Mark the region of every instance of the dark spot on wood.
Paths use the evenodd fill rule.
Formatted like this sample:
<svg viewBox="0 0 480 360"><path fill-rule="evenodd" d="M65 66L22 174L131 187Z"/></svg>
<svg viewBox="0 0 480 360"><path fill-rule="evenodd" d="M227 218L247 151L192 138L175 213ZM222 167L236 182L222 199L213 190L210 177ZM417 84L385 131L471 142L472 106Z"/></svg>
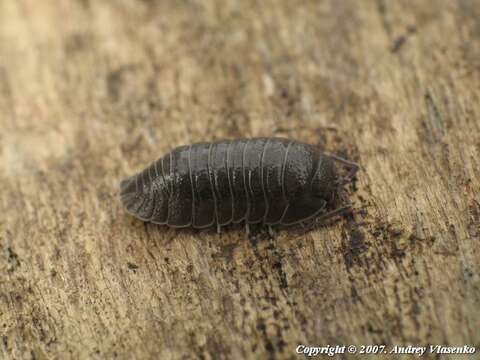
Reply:
<svg viewBox="0 0 480 360"><path fill-rule="evenodd" d="M136 271L139 267L139 266L131 262L127 262L127 265L128 269L133 271L136 272Z"/></svg>
<svg viewBox="0 0 480 360"><path fill-rule="evenodd" d="M351 297L354 302L358 302L356 301L360 300L360 297L356 288L352 283L351 290Z"/></svg>
<svg viewBox="0 0 480 360"><path fill-rule="evenodd" d="M371 324L369 324L371 323L367 324L367 330L369 333L378 334L382 334L384 330L376 328Z"/></svg>
<svg viewBox="0 0 480 360"><path fill-rule="evenodd" d="M403 234L403 230L399 228L390 228L392 229L388 229L390 230L390 235L391 233L392 237L397 237L402 235Z"/></svg>
<svg viewBox="0 0 480 360"><path fill-rule="evenodd" d="M7 271L10 272L14 272L17 268L21 266L21 262L18 256L13 250L11 247L7 247L7 258L8 266Z"/></svg>
<svg viewBox="0 0 480 360"><path fill-rule="evenodd" d="M85 50L92 45L93 39L88 33L77 33L68 36L65 41L64 49L67 55L76 55L81 52Z"/></svg>
<svg viewBox="0 0 480 360"><path fill-rule="evenodd" d="M106 80L107 88L109 96L112 102L118 102L121 96L121 90L124 84L125 78L125 74L135 69L137 67L131 64L122 66L115 70L109 73Z"/></svg>
<svg viewBox="0 0 480 360"><path fill-rule="evenodd" d="M85 9L89 9L91 6L91 0L79 0L79 2Z"/></svg>
<svg viewBox="0 0 480 360"><path fill-rule="evenodd" d="M284 350L287 345L287 343L282 339L280 339L277 343L277 347L279 348L279 352L284 352Z"/></svg>
<svg viewBox="0 0 480 360"><path fill-rule="evenodd" d="M18 255L10 248L12 247L8 247L7 249L8 261L11 262L18 262Z"/></svg>
<svg viewBox="0 0 480 360"><path fill-rule="evenodd" d="M223 246L222 246L220 254L217 255L221 257L222 257L232 262L233 258L234 251L237 245L236 243L230 243L232 244L227 244Z"/></svg>
<svg viewBox="0 0 480 360"><path fill-rule="evenodd" d="M384 0L377 0L376 5L377 3L377 10L380 16L381 22L384 29L389 38L392 32L390 22L387 17L388 16L387 12L386 3Z"/></svg>
<svg viewBox="0 0 480 360"><path fill-rule="evenodd" d="M223 120L221 124L214 129L216 133L221 128L225 130L225 137L232 138L238 138L242 136L246 133L249 126L250 121L249 116L245 111L241 110L234 110L227 108L223 115Z"/></svg>
<svg viewBox="0 0 480 360"><path fill-rule="evenodd" d="M391 49L391 52L394 53L398 52L403 45L404 45L406 41L406 37L402 35L403 36L399 36L394 42Z"/></svg>
<svg viewBox="0 0 480 360"><path fill-rule="evenodd" d="M263 319L259 319L257 322L256 328L258 331L262 331L262 332L266 330L266 327L264 321L263 323Z"/></svg>
<svg viewBox="0 0 480 360"><path fill-rule="evenodd" d="M435 144L440 142L443 138L446 133L445 122L438 106L436 102L428 90L424 96L426 109L428 114L427 118L422 121L423 128L419 135L422 139L426 140L427 144Z"/></svg>
<svg viewBox="0 0 480 360"><path fill-rule="evenodd" d="M464 271L464 279L471 279L474 275L474 274L471 269L467 268L465 268Z"/></svg>
<svg viewBox="0 0 480 360"><path fill-rule="evenodd" d="M211 335L207 337L206 349L209 353L210 354L209 358L215 358L217 354L218 355L221 354L223 358L228 359L231 357L231 350L229 347L225 346L225 342L220 336L220 334L209 334Z"/></svg>
<svg viewBox="0 0 480 360"><path fill-rule="evenodd" d="M275 351L274 347L272 343L268 338L265 342L265 347L268 352L272 354L272 353L276 352Z"/></svg>
<svg viewBox="0 0 480 360"><path fill-rule="evenodd" d="M405 35L401 35L397 37L393 44L391 48L391 52L394 53L398 52L401 48L406 43L410 36L416 32L416 28L414 27L408 27Z"/></svg>
<svg viewBox="0 0 480 360"><path fill-rule="evenodd" d="M352 229L349 235L348 242L344 251L344 260L348 270L349 269L360 261L360 255L366 251L368 247L364 240L365 240L365 236L361 230L357 229Z"/></svg>

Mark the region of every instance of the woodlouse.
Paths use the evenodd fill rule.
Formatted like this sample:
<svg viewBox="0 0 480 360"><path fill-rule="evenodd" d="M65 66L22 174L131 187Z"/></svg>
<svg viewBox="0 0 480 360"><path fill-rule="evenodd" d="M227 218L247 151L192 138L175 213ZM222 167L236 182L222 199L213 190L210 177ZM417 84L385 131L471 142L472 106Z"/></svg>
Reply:
<svg viewBox="0 0 480 360"><path fill-rule="evenodd" d="M129 213L144 221L176 227L185 227L204 228L216 225L218 230L225 225L244 221L248 232L248 224L262 223L271 229L271 225L288 225L298 223L314 217L328 218L349 208L349 204L327 212L328 206L332 206L341 186L352 177L358 168L357 164L332 155L327 155L318 151L314 146L285 138L252 138L198 143L178 147L153 163L140 173L122 180L120 184L121 201ZM351 169L347 177L341 178L337 175L335 161L339 161Z"/></svg>

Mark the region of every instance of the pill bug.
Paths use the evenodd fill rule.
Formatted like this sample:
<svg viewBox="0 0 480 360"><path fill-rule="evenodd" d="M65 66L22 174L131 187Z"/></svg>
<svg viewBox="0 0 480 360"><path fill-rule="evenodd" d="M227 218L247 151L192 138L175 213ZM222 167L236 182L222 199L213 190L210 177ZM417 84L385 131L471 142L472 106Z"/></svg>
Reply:
<svg viewBox="0 0 480 360"><path fill-rule="evenodd" d="M144 221L176 227L186 227L203 228L216 226L218 231L224 226L233 223L244 222L248 233L248 224L262 223L270 229L274 225L292 225L316 217L327 218L347 210L350 205L342 206L332 210L326 210L333 206L343 184L351 179L359 165L336 156L321 153L314 146L286 138L250 138L197 143L177 147L136 175L123 179L120 184L120 193L121 201L127 212ZM335 160L350 168L349 174L343 178L338 177Z"/></svg>

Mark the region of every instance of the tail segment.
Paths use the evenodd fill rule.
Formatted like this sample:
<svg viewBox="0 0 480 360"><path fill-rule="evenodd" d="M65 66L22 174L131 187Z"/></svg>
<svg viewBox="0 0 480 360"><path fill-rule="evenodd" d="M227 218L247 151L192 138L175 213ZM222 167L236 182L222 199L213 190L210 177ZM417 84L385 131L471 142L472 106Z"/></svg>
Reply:
<svg viewBox="0 0 480 360"><path fill-rule="evenodd" d="M137 186L136 182L137 182L136 176L132 176L121 180L120 185L120 195L121 201L123 205L127 210L130 214L136 215L143 202L143 197L137 190Z"/></svg>

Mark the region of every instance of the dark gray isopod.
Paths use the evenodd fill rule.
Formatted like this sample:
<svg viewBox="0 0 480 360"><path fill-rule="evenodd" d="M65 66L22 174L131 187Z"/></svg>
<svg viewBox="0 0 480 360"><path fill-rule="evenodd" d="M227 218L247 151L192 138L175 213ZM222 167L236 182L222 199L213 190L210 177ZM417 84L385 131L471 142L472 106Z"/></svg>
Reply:
<svg viewBox="0 0 480 360"><path fill-rule="evenodd" d="M176 227L186 227L203 228L217 225L219 231L221 226L244 221L248 228L248 224L261 223L268 226L294 224L315 217L327 218L348 209L349 205L328 211L343 184L350 179L358 168L356 164L335 156L323 154L313 146L293 140L282 138L250 138L180 146L153 163L141 172L120 182L121 201L129 213L144 221ZM343 179L338 177L334 161L339 161L351 169L349 175Z"/></svg>

